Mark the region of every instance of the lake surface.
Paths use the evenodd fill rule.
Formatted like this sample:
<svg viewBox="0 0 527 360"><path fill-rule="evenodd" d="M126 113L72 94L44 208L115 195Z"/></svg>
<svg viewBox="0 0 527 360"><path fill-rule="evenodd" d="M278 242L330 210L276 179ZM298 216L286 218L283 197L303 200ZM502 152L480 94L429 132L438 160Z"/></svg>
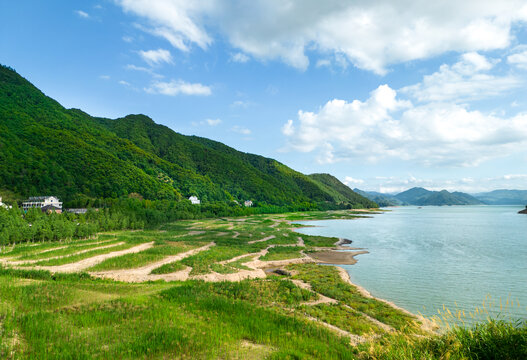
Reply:
<svg viewBox="0 0 527 360"><path fill-rule="evenodd" d="M370 253L357 256L357 265L341 266L348 271L353 282L366 288L375 296L389 300L415 313L420 312L428 317L437 314L437 310L443 308L443 304L452 310L456 308L472 311L490 295L494 305L490 310L493 315L500 311L500 297L505 307L507 298L514 299L514 307L509 307L508 316L527 319L527 215L516 214L523 206L450 206L446 207L408 207L392 208L388 212L364 219L311 221L301 223L317 226L299 229L300 233L348 238L354 242L350 246L364 248Z"/></svg>

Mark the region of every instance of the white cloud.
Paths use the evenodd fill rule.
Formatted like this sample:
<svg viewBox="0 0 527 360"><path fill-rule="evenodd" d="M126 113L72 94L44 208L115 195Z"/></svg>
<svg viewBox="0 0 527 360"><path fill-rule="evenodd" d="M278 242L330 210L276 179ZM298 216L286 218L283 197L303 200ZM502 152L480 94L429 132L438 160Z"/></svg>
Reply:
<svg viewBox="0 0 527 360"><path fill-rule="evenodd" d="M99 78L103 80L109 80L110 78L110 76L108 75L100 75Z"/></svg>
<svg viewBox="0 0 527 360"><path fill-rule="evenodd" d="M344 185L345 184L349 186L360 185L365 183L365 181L361 179L356 179L352 177L348 176L346 176L344 181Z"/></svg>
<svg viewBox="0 0 527 360"><path fill-rule="evenodd" d="M452 65L443 64L438 71L430 75L425 76L422 82L414 85L403 88L400 91L408 94L420 102L445 101L463 102L464 101L492 97L521 85L523 81L511 75L503 76L497 76L487 73L495 67L496 61L490 60L483 56L475 52L462 54L460 61Z"/></svg>
<svg viewBox="0 0 527 360"><path fill-rule="evenodd" d="M230 106L234 108L248 108L255 105L256 104L251 101L237 100L230 105Z"/></svg>
<svg viewBox="0 0 527 360"><path fill-rule="evenodd" d="M156 94L161 94L170 96L185 95L190 95L207 96L212 94L212 91L210 87L199 83L189 83L182 80L173 80L169 82L160 82L162 81L155 82L149 87L144 89L147 93Z"/></svg>
<svg viewBox="0 0 527 360"><path fill-rule="evenodd" d="M247 128L240 126L236 125L231 128L231 131L239 133L245 135L249 135L251 134L251 130Z"/></svg>
<svg viewBox="0 0 527 360"><path fill-rule="evenodd" d="M131 86L131 84L129 82L122 80L121 79L118 83L124 86Z"/></svg>
<svg viewBox="0 0 527 360"><path fill-rule="evenodd" d="M282 133L287 136L291 136L294 135L295 131L294 125L293 124L293 120L289 119L283 126L282 129Z"/></svg>
<svg viewBox="0 0 527 360"><path fill-rule="evenodd" d="M212 41L208 34L197 21L211 9L212 1L203 1L197 2L181 0L158 0L154 1L142 0L115 0L126 12L130 12L140 16L146 18L148 22L148 27L142 28L153 34L164 38L170 42L173 46L184 51L189 51L189 44L193 43L204 49L208 47Z"/></svg>
<svg viewBox="0 0 527 360"><path fill-rule="evenodd" d="M222 123L222 120L220 119L207 119L197 122L192 122L192 125L195 126L203 126L205 125L213 127L218 125Z"/></svg>
<svg viewBox="0 0 527 360"><path fill-rule="evenodd" d="M527 50L521 52L513 54L507 57L507 59L508 63L512 64L518 67L518 68L527 69Z"/></svg>
<svg viewBox="0 0 527 360"><path fill-rule="evenodd" d="M155 78L163 78L164 76L159 74L155 72L150 68L149 68L138 66L131 64L129 64L125 66L125 69L135 71L144 72L149 74Z"/></svg>
<svg viewBox="0 0 527 360"><path fill-rule="evenodd" d="M289 120L281 130L288 137L290 149L305 152L316 152L318 161L329 162L356 158L377 161L384 158L395 158L412 161L424 165L474 166L488 159L511 154L527 144L527 114L521 114L508 118L502 118L470 110L463 106L452 103L428 103L416 106L407 101L397 99L397 92L386 85L382 85L372 92L367 101L354 100L350 102L336 99L329 101L316 112L299 111L297 121Z"/></svg>
<svg viewBox="0 0 527 360"><path fill-rule="evenodd" d="M79 17L87 19L91 17L90 16L87 12L80 10L76 10L75 12Z"/></svg>
<svg viewBox="0 0 527 360"><path fill-rule="evenodd" d="M235 62L241 63L245 63L249 61L251 59L246 54L238 52L232 55L231 56L231 60Z"/></svg>
<svg viewBox="0 0 527 360"><path fill-rule="evenodd" d="M468 0L464 1L448 0L437 2L404 0L400 1L382 0L375 1L301 0L257 0L245 2L230 0L206 0L198 2L179 0L114 0L126 11L137 15L147 20L143 30L164 38L179 50L188 51L193 43L205 50L213 41L212 35L226 38L234 49L261 60L280 60L301 70L306 69L309 64L306 49L324 54L341 54L340 58L335 57L335 61L349 62L360 68L383 74L391 64L426 58L453 51L458 52L483 51L508 48L514 38L512 26L527 20L527 4L522 0Z"/></svg>
<svg viewBox="0 0 527 360"><path fill-rule="evenodd" d="M124 42L131 43L134 41L133 37L129 36L123 36L122 39Z"/></svg>
<svg viewBox="0 0 527 360"><path fill-rule="evenodd" d="M210 126L216 126L222 123L221 119L206 119L205 122Z"/></svg>
<svg viewBox="0 0 527 360"><path fill-rule="evenodd" d="M168 50L162 49L156 49L158 50L139 51L139 55L140 55L142 59L152 66L157 65L161 63L172 63L172 58L171 54Z"/></svg>
<svg viewBox="0 0 527 360"><path fill-rule="evenodd" d="M316 67L330 67L331 65L331 61L328 59L319 59L316 64Z"/></svg>

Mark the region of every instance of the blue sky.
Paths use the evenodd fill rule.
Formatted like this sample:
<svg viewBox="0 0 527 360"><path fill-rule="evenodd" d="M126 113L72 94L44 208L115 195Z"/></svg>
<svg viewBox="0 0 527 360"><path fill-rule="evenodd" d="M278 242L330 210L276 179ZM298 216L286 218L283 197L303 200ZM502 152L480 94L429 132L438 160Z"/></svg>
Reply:
<svg viewBox="0 0 527 360"><path fill-rule="evenodd" d="M5 1L0 4L0 63L11 66L47 94L69 108L79 108L92 115L114 118L141 112L178 132L212 138L244 151L272 157L304 173L328 172L356 188L394 193L414 186L474 192L503 188L527 189L527 4L523 1L446 1L435 4L425 1L323 1L310 0L200 1L161 0L29 1Z"/></svg>

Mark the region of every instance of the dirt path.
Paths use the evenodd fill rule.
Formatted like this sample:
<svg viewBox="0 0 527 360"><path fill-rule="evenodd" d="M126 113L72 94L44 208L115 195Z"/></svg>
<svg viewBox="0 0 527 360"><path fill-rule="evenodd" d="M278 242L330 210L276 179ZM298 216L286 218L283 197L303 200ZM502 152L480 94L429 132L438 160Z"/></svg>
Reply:
<svg viewBox="0 0 527 360"><path fill-rule="evenodd" d="M112 252L88 258L75 263L67 264L56 266L37 266L33 269L46 270L53 272L64 272L69 273L82 271L99 263L105 260L110 258L128 254L140 252L146 250L150 248L154 245L154 242L150 242L135 246L131 248L119 251Z"/></svg>
<svg viewBox="0 0 527 360"><path fill-rule="evenodd" d="M236 238L241 234L239 232L235 231L233 237L231 238Z"/></svg>
<svg viewBox="0 0 527 360"><path fill-rule="evenodd" d="M296 245L296 246L305 247L305 244L302 238L303 237L298 237L298 241Z"/></svg>
<svg viewBox="0 0 527 360"><path fill-rule="evenodd" d="M342 329L313 317L306 315L305 315L307 319L317 323L335 332L339 335L344 337L348 337L350 340L350 345L355 346L368 340L367 339L367 338L357 335L351 333Z"/></svg>
<svg viewBox="0 0 527 360"><path fill-rule="evenodd" d="M92 251L104 249L119 246L125 244L125 242L118 242L118 243L92 248L87 249L83 250L73 253L65 255L51 257L40 259L30 260L10 261L8 264L16 266L26 264L33 264L41 261L48 260L52 260L56 259L65 258L72 256L78 255Z"/></svg>
<svg viewBox="0 0 527 360"><path fill-rule="evenodd" d="M119 281L130 282L139 282L161 280L165 280L169 281L174 280L186 280L192 268L188 267L187 269L171 274L151 274L152 270L173 262L179 261L187 257L191 256L215 246L214 241L204 246L190 250L190 251L167 257L159 261L138 268L113 270L97 272L90 272L90 275L101 278L107 278Z"/></svg>
<svg viewBox="0 0 527 360"><path fill-rule="evenodd" d="M271 236L268 236L262 239L258 240L253 240L248 242L248 244L252 244L266 241L273 239L277 236L274 235L269 235Z"/></svg>
<svg viewBox="0 0 527 360"><path fill-rule="evenodd" d="M336 299L330 298L314 291L313 292L312 286L308 283L298 280L292 279L294 280L291 280L294 284L300 288L311 291L312 292L318 295L318 299L316 300L301 303L301 305L306 305L311 306L321 304L337 304L338 302Z"/></svg>
<svg viewBox="0 0 527 360"><path fill-rule="evenodd" d="M389 332L395 332L395 329L389 325L382 322L368 315L349 306L350 305L343 304L343 306L350 310L359 314L365 318L372 323L383 329L384 331Z"/></svg>

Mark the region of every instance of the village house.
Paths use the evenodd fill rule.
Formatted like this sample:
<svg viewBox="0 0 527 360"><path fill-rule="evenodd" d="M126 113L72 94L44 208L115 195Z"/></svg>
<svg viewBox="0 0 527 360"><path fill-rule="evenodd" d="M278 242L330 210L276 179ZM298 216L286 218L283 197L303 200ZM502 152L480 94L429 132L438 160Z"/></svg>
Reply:
<svg viewBox="0 0 527 360"><path fill-rule="evenodd" d="M0 207L4 207L2 208L9 209L13 207L9 206L8 205L3 203L2 201L2 197L0 197Z"/></svg>
<svg viewBox="0 0 527 360"><path fill-rule="evenodd" d="M251 200L247 200L244 202L244 206L247 207L251 207L253 206L253 202Z"/></svg>
<svg viewBox="0 0 527 360"><path fill-rule="evenodd" d="M43 210L41 211L47 212L51 211L52 212L62 213L62 203L57 197L53 196L38 196L36 197L29 197L29 199L23 202L22 205L23 210L26 211L31 208L39 208Z"/></svg>
<svg viewBox="0 0 527 360"><path fill-rule="evenodd" d="M200 200L195 196L190 196L189 199L190 200L192 204L198 204L198 205L200 204Z"/></svg>

